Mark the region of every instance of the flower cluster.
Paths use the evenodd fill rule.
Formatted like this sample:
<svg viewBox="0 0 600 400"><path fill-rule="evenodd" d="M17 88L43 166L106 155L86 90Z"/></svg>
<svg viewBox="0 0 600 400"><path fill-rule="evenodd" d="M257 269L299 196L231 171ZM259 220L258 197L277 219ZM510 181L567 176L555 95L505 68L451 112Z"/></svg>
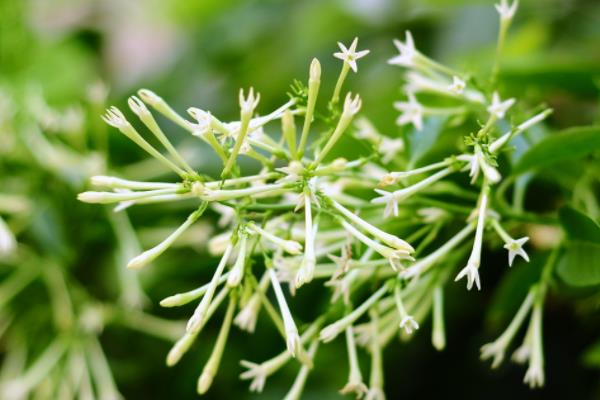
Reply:
<svg viewBox="0 0 600 400"><path fill-rule="evenodd" d="M153 262L205 213L217 213L223 232L211 239L208 248L220 259L211 280L198 288L165 298L160 305L174 307L196 302L185 332L166 357L168 366L177 364L224 302L226 310L212 352L197 380L197 392L207 393L217 373L232 325L253 333L262 308L281 335L283 352L261 364L243 360L241 378L250 381L250 390L261 392L269 377L294 358L299 364L299 373L286 398L299 398L321 343L344 336L348 351L349 379L340 391L369 399L384 399L382 350L399 334L406 339L415 334L431 312L433 321L432 344L438 350L445 348L444 315L444 286L465 277L469 291L474 286L481 290L482 247L488 230L494 230L506 245L510 267L517 255L529 261L523 246L528 238L515 239L503 228L505 213L495 209L496 186L502 181L497 155L517 136L547 117L551 111L545 110L498 134L516 104L515 98L505 99L496 90L484 91L467 76L427 58L417 48L409 31L404 40L394 42L400 53L388 62L406 69L405 101L397 102L399 126L414 125L411 135L418 138L431 118L486 121L474 133L464 136L464 146L442 160L422 167L407 161L404 141L383 135L364 117L357 118L361 108L360 95L341 95L349 70L357 72L357 61L368 54L368 50L357 51L358 38L333 55L344 63L324 113L315 110L321 96L321 65L315 58L310 65L307 85L276 110L261 110L260 95L251 88L239 94L239 119L225 122L208 111L193 107L188 109L188 119L173 110L163 98L145 88L129 99L129 107L165 151L152 146L117 107L108 109L104 119L179 177L176 182L131 181L109 176L92 177L92 184L104 190L80 193L79 199L87 203L117 204L117 211L135 205L195 199L197 207L180 226L156 246L132 258L127 267L139 269ZM484 359L493 355L496 365L514 333L533 306L533 314L524 347L517 359L531 362L525 379L533 386L543 384L543 359L541 345L541 307L545 282L540 282L530 293L506 333L497 342L482 349ZM206 143L220 158L223 172L216 178L194 170L163 133L150 110L160 114ZM287 284L291 295L317 280L332 288L331 302L314 321L301 325L293 313L293 304L281 286ZM350 133L375 151L355 160L334 157L339 140ZM363 346L371 357L370 378L365 382L357 356L357 346ZM237 161L240 156L252 158L262 165L257 173L245 175ZM461 206L435 199L435 194L457 196L471 205ZM280 125L280 135L274 137L264 132L266 124ZM442 99L441 105L421 103L421 95ZM498 8L504 22L508 17L504 1ZM465 268L455 270L470 249ZM452 232L447 240L440 240L442 230ZM460 174L468 175L467 184L461 186ZM374 194L365 199L364 190Z"/></svg>

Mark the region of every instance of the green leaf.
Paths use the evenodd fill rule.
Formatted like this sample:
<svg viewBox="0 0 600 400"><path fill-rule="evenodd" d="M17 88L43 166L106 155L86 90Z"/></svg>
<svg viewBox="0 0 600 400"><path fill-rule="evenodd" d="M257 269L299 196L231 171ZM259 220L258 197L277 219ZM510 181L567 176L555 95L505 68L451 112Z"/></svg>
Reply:
<svg viewBox="0 0 600 400"><path fill-rule="evenodd" d="M528 170L548 166L557 162L583 157L592 153L600 149L600 126L590 126L588 127L578 127L567 129L556 134L547 137L530 148L520 159L513 169L514 173L518 174Z"/></svg>
<svg viewBox="0 0 600 400"><path fill-rule="evenodd" d="M563 207L559 214L561 223L568 236L568 240L577 240L595 243L600 243L600 226L595 221L585 214L570 207Z"/></svg>
<svg viewBox="0 0 600 400"><path fill-rule="evenodd" d="M557 269L558 276L568 285L580 287L587 286L591 286L600 284L600 244L583 241L572 241L567 248L558 264Z"/></svg>

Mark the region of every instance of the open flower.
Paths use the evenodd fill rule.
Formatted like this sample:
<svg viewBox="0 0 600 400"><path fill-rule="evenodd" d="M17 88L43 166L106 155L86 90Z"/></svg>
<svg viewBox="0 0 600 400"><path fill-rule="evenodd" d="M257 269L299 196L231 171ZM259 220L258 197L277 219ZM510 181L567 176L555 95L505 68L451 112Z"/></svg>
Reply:
<svg viewBox="0 0 600 400"><path fill-rule="evenodd" d="M407 67L411 67L415 66L415 59L419 53L415 47L413 38L410 31L406 31L405 36L405 42L401 42L401 41L395 38L393 42L400 54L388 60L388 64L403 66Z"/></svg>
<svg viewBox="0 0 600 400"><path fill-rule="evenodd" d="M401 115L397 118L396 123L401 126L409 124L413 124L417 130L421 130L423 126L423 122L424 108L417 100L413 93L408 93L408 102L395 102L394 106L397 110L401 111Z"/></svg>
<svg viewBox="0 0 600 400"><path fill-rule="evenodd" d="M511 98L503 101L502 102L499 96L498 92L493 92L492 102L487 109L488 112L493 115L499 119L505 118L504 117L509 108L515 103L515 99Z"/></svg>
<svg viewBox="0 0 600 400"><path fill-rule="evenodd" d="M504 249L508 250L508 254L509 266L512 266L514 259L517 255L522 257L525 261L529 262L529 258L525 250L521 247L530 239L527 237L516 239L512 239L504 244Z"/></svg>
<svg viewBox="0 0 600 400"><path fill-rule="evenodd" d="M500 0L500 3L494 5L500 16L500 19L504 21L508 21L512 20L517 9L518 5L518 0L514 0L510 7L507 0Z"/></svg>
<svg viewBox="0 0 600 400"><path fill-rule="evenodd" d="M371 51L369 50L356 51L357 46L358 38L356 37L348 48L340 42L337 43L341 51L334 53L334 57L343 60L356 74L357 70L357 65L356 61L361 58L367 55Z"/></svg>

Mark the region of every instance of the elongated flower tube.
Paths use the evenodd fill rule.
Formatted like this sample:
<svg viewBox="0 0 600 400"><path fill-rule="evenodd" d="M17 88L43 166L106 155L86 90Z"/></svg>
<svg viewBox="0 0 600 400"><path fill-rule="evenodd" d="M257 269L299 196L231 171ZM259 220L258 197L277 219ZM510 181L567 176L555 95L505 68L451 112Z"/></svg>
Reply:
<svg viewBox="0 0 600 400"><path fill-rule="evenodd" d="M231 270L230 274L227 280L227 285L230 287L235 287L239 285L243 278L246 261L247 253L247 244L248 236L245 232L240 234L239 241L239 249L236 261L234 265Z"/></svg>
<svg viewBox="0 0 600 400"><path fill-rule="evenodd" d="M334 200L331 200L333 207L348 219L368 232L376 238L389 246L398 250L404 250L411 253L414 252L414 248L410 244L394 235L389 234L370 224L366 221L350 211Z"/></svg>
<svg viewBox="0 0 600 400"><path fill-rule="evenodd" d="M230 300L217 340L210 357L203 370L198 380L197 387L197 391L200 395L206 393L212 384L214 378L217 373L225 346L229 333L232 321L236 303L235 296L230 296Z"/></svg>
<svg viewBox="0 0 600 400"><path fill-rule="evenodd" d="M221 190L214 190L208 189L199 194L200 198L207 201L224 201L231 200L243 197L261 194L276 192L285 188L286 184L284 183L277 183L273 184L269 184L251 187L243 189Z"/></svg>
<svg viewBox="0 0 600 400"><path fill-rule="evenodd" d="M154 182L147 182L133 181L111 176L106 176L98 175L90 177L90 183L94 186L106 187L116 189L145 190L177 189L181 189L182 185L178 183Z"/></svg>
<svg viewBox="0 0 600 400"><path fill-rule="evenodd" d="M197 308L195 309L194 313L188 322L186 329L187 333L196 333L203 324L213 297L216 290L219 279L228 261L233 250L233 245L229 244L224 253L218 265L208 288Z"/></svg>
<svg viewBox="0 0 600 400"><path fill-rule="evenodd" d="M260 100L260 94L254 95L254 91L251 87L246 98L244 98L243 90L240 90L239 96L239 100L241 112L240 127L234 146L231 152L221 175L224 178L228 177L236 162L237 156L240 151L248 133L249 124L253 114Z"/></svg>
<svg viewBox="0 0 600 400"><path fill-rule="evenodd" d="M297 158L301 159L304 153L313 117L321 80L321 66L319 60L315 58L311 61L308 86L308 93L307 104L303 126L300 141L298 148ZM292 150L291 146L289 150Z"/></svg>
<svg viewBox="0 0 600 400"><path fill-rule="evenodd" d="M492 368L497 368L501 363L504 358L507 349L515 335L521 326L524 320L531 309L536 292L535 288L529 290L530 291L507 328L496 340L481 347L481 359L485 360L489 358L493 358L492 364Z"/></svg>
<svg viewBox="0 0 600 400"><path fill-rule="evenodd" d="M331 342L340 333L352 324L373 306L389 289L387 284L384 284L364 302L350 313L341 319L329 325L322 329L319 335L320 339L324 342Z"/></svg>
<svg viewBox="0 0 600 400"><path fill-rule="evenodd" d="M164 99L152 91L148 89L138 89L138 95L145 103L149 105L161 114L181 127L185 129L187 126L185 119L183 118L168 105Z"/></svg>
<svg viewBox="0 0 600 400"><path fill-rule="evenodd" d="M480 265L481 251L483 239L483 232L485 225L487 201L488 201L488 187L484 187L482 193L478 210L478 217L475 238L471 254L468 260L466 267L462 269L456 277L455 282L466 276L467 280L467 289L470 290L473 286L474 282L478 290L481 290L480 280L478 270Z"/></svg>
<svg viewBox="0 0 600 400"><path fill-rule="evenodd" d="M346 336L347 350L349 362L349 372L348 381L344 387L340 391L341 394L346 395L351 393L355 394L357 398L360 398L368 392L368 387L364 384L362 374L360 370L352 325L351 325L346 328Z"/></svg>
<svg viewBox="0 0 600 400"><path fill-rule="evenodd" d="M164 189L148 190L140 192L132 192L128 191L118 192L108 192L88 191L80 193L77 195L78 200L86 203L97 204L109 204L119 202L127 202L159 197L165 195L173 195L182 189L176 188L166 188Z"/></svg>
<svg viewBox="0 0 600 400"><path fill-rule="evenodd" d="M268 273L264 273L256 290L234 319L234 324L241 329L253 334L262 302L260 302L269 285L270 281Z"/></svg>
<svg viewBox="0 0 600 400"><path fill-rule="evenodd" d="M384 216L387 217L391 215L398 216L398 202L403 200L415 194L453 172L452 168L445 168L415 184L393 192L389 192L377 189L373 189L382 196L371 200L371 203L376 204L385 204Z"/></svg>
<svg viewBox="0 0 600 400"><path fill-rule="evenodd" d="M284 398L286 400L300 400L308 375L310 371L310 367L304 364L303 364L292 386ZM318 339L314 339L311 343L308 350L308 356L312 359L314 359L319 343Z"/></svg>
<svg viewBox="0 0 600 400"><path fill-rule="evenodd" d="M436 350L440 351L444 349L446 344L446 339L444 318L443 313L444 304L443 295L443 288L440 286L435 286L433 293L433 302L432 343Z"/></svg>
<svg viewBox="0 0 600 400"><path fill-rule="evenodd" d="M288 352L295 358L297 358L302 361L306 359L298 331L286 301L278 279L273 269L269 269L271 284L275 293L283 320L286 338L287 348Z"/></svg>
<svg viewBox="0 0 600 400"><path fill-rule="evenodd" d="M411 335L413 330L419 330L419 325L413 317L409 315L405 308L401 297L400 288L397 283L394 289L394 298L395 302L399 315L400 319L400 323L399 327L405 330L406 334Z"/></svg>
<svg viewBox="0 0 600 400"><path fill-rule="evenodd" d="M128 268L139 269L150 263L159 256L167 249L202 215L208 205L204 202L200 207L187 218L186 221L162 242L151 249L146 251L132 259L127 265Z"/></svg>
<svg viewBox="0 0 600 400"><path fill-rule="evenodd" d="M359 231L352 225L345 221L341 221L342 226L355 237L367 246L387 259L392 269L397 270L401 260L405 259L412 260L412 258L408 250L391 248L376 242Z"/></svg>
<svg viewBox="0 0 600 400"><path fill-rule="evenodd" d="M383 369L382 348L379 336L378 320L379 319L376 311L371 311L371 319L372 339L369 348L371 355L371 370L369 384L369 389L366 396L366 400L385 400L384 387L384 374Z"/></svg>
<svg viewBox="0 0 600 400"><path fill-rule="evenodd" d="M163 132L150 112L142 101L137 96L133 96L128 99L128 104L131 110L134 112L165 148L179 166L192 176L196 175L196 173L183 158L175 148Z"/></svg>
<svg viewBox="0 0 600 400"><path fill-rule="evenodd" d="M545 119L553 112L550 108L539 113L527 120L520 124L513 130L504 134L499 138L494 141L489 145L489 150L491 154L496 153L505 145L510 141L510 139L528 129L532 126L537 124Z"/></svg>
<svg viewBox="0 0 600 400"><path fill-rule="evenodd" d="M192 333L186 332L175 344L168 353L166 360L166 365L170 367L178 363L181 358L189 349L196 339L205 324L212 316L230 292L230 288L226 286L221 289L221 290L215 297L207 311L206 317L196 331Z"/></svg>
<svg viewBox="0 0 600 400"><path fill-rule="evenodd" d="M346 130L352 121L353 117L357 114L361 107L362 102L358 94L353 99L351 93L348 93L345 99L343 110L335 129L327 141L325 145L311 165L315 167L318 166L325 157L337 142L341 136Z"/></svg>
<svg viewBox="0 0 600 400"><path fill-rule="evenodd" d="M141 136L131 124L127 120L121 111L114 106L107 110L107 111L103 118L106 123L116 128L145 151L164 165L175 172L182 177L186 175L185 171L183 170L165 157L153 147L145 140Z"/></svg>
<svg viewBox="0 0 600 400"><path fill-rule="evenodd" d="M316 262L315 249L315 231L317 227L316 223L313 227L312 215L311 198L308 188L303 192L304 200L305 228L305 250L303 259L295 279L295 286L298 288L306 283L310 282L313 279Z"/></svg>
<svg viewBox="0 0 600 400"><path fill-rule="evenodd" d="M302 249L302 245L296 241L290 240L285 240L280 238L251 222L248 226L249 229L255 232L290 254L297 255L301 253Z"/></svg>
<svg viewBox="0 0 600 400"><path fill-rule="evenodd" d="M536 299L536 303L534 306L530 323L532 325L531 332L531 353L529 357L529 365L524 378L523 382L528 384L530 388L541 387L545 384L544 365L543 343L542 332L542 315L543 311L542 306L542 302Z"/></svg>
<svg viewBox="0 0 600 400"><path fill-rule="evenodd" d="M198 288L187 292L180 293L166 297L159 304L163 307L174 307L181 306L187 304L192 301L197 299L204 295L210 286L210 282ZM226 272L219 278L218 285L219 285L227 281L230 272Z"/></svg>

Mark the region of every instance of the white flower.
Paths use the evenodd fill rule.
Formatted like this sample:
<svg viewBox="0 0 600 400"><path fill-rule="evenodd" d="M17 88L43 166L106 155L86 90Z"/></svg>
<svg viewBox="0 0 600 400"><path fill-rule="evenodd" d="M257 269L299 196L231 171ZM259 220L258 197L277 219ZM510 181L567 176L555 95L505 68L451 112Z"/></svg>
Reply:
<svg viewBox="0 0 600 400"><path fill-rule="evenodd" d="M360 399L368 393L369 391L368 387L363 383L362 379L358 379L357 380L355 376L351 376L346 384L339 392L343 395L354 394L356 399Z"/></svg>
<svg viewBox="0 0 600 400"><path fill-rule="evenodd" d="M389 64L402 66L411 67L415 65L415 59L419 53L415 47L412 35L409 31L406 31L404 43L397 39L394 39L394 44L397 48L400 54L388 60Z"/></svg>
<svg viewBox="0 0 600 400"><path fill-rule="evenodd" d="M398 200L395 195L395 192L390 192L379 189L373 189L381 196L371 200L372 203L377 204L386 204L384 211L384 217L387 218L392 215L398 217Z"/></svg>
<svg viewBox="0 0 600 400"><path fill-rule="evenodd" d="M413 93L408 93L408 102L395 102L394 107L401 112L400 116L397 118L396 123L401 126L411 123L414 125L417 130L421 130L423 126L424 107L418 102Z"/></svg>
<svg viewBox="0 0 600 400"><path fill-rule="evenodd" d="M362 104L362 102L359 95L357 93L352 99L352 95L349 91L345 98L341 120L345 116L349 117L353 116L359 112Z"/></svg>
<svg viewBox="0 0 600 400"><path fill-rule="evenodd" d="M500 4L495 4L495 7L499 14L502 21L509 21L513 18L518 6L518 0L514 0L510 7L507 0L500 0Z"/></svg>
<svg viewBox="0 0 600 400"><path fill-rule="evenodd" d="M267 367L263 362L263 364L259 364L251 362L245 360L241 360L240 363L243 367L247 368L248 370L242 373L239 377L243 380L252 379L250 386L250 391L259 393L263 391L266 382L266 378L271 374Z"/></svg>
<svg viewBox="0 0 600 400"><path fill-rule="evenodd" d="M412 316L408 315L403 317L399 325L402 330L403 328L408 335L412 334L413 330L418 330L419 326L415 319Z"/></svg>
<svg viewBox="0 0 600 400"><path fill-rule="evenodd" d="M488 198L487 190L484 187L480 200L480 204L478 210L478 216L475 239L471 253L466 266L459 273L455 279L456 282L466 276L467 278L467 289L470 290L475 282L478 290L481 290L480 280L478 271L480 264L481 250L483 239L483 231L485 226L486 210Z"/></svg>
<svg viewBox="0 0 600 400"><path fill-rule="evenodd" d="M351 44L349 48L346 48L342 43L338 42L338 45L341 51L334 53L334 57L343 60L356 74L357 70L357 65L356 61L361 58L367 55L371 51L369 50L356 51L357 43L359 38L356 37Z"/></svg>
<svg viewBox="0 0 600 400"><path fill-rule="evenodd" d="M242 309L234 319L234 324L241 329L246 331L250 333L254 332L261 303L259 294L254 294L248 301L246 305Z"/></svg>
<svg viewBox="0 0 600 400"><path fill-rule="evenodd" d="M502 102L497 91L493 93L492 101L491 105L486 109L489 113L494 115L496 118L500 119L504 118L505 115L509 108L515 103L515 99L511 98L503 101Z"/></svg>
<svg viewBox="0 0 600 400"><path fill-rule="evenodd" d="M472 155L464 154L457 157L459 160L468 162L469 174L471 178L471 183L475 183L481 170L483 173L490 183L497 183L502 177L496 168L489 164L480 146L475 144L474 154Z"/></svg>
<svg viewBox="0 0 600 400"><path fill-rule="evenodd" d="M388 137L382 136L381 140L378 146L378 150L382 155L382 163L386 164L393 160L396 156L396 155L404 150L405 146L404 142L402 138L397 138L393 139Z"/></svg>
<svg viewBox="0 0 600 400"><path fill-rule="evenodd" d="M517 255L522 257L525 261L529 262L529 258L527 254L522 247L529 239L528 237L524 237L519 239L513 239L510 241L505 243L504 247L508 252L509 266L512 266L514 259Z"/></svg>
<svg viewBox="0 0 600 400"><path fill-rule="evenodd" d="M239 103L241 110L242 114L248 116L248 119L252 115L260 100L260 93L255 95L253 87L251 87L248 92L248 96L244 97L243 89L240 89L239 96Z"/></svg>
<svg viewBox="0 0 600 400"><path fill-rule="evenodd" d="M456 277L455 280L456 282L466 276L467 278L467 289L470 290L473 286L474 282L478 290L481 290L480 279L478 272L478 263L473 262L469 261L466 267L463 268Z"/></svg>
<svg viewBox="0 0 600 400"><path fill-rule="evenodd" d="M528 368L525 375L523 382L528 384L530 388L543 387L545 379L544 375L543 366L537 364L532 363Z"/></svg>
<svg viewBox="0 0 600 400"><path fill-rule="evenodd" d="M386 397L384 392L381 388L375 387L369 389L366 395L365 400L386 400Z"/></svg>
<svg viewBox="0 0 600 400"><path fill-rule="evenodd" d="M130 125L126 119L123 113L116 107L113 106L106 110L106 114L102 116L102 119L108 124L118 129L122 129Z"/></svg>
<svg viewBox="0 0 600 400"><path fill-rule="evenodd" d="M465 89L466 85L466 82L454 75L452 84L449 85L448 88L452 93L459 95L463 93Z"/></svg>
<svg viewBox="0 0 600 400"><path fill-rule="evenodd" d="M499 340L486 344L481 347L481 352L480 359L485 360L490 358L494 358L493 359L491 367L494 369L498 367L502 362L504 358L507 345L508 345L505 340L501 340L502 336Z"/></svg>

